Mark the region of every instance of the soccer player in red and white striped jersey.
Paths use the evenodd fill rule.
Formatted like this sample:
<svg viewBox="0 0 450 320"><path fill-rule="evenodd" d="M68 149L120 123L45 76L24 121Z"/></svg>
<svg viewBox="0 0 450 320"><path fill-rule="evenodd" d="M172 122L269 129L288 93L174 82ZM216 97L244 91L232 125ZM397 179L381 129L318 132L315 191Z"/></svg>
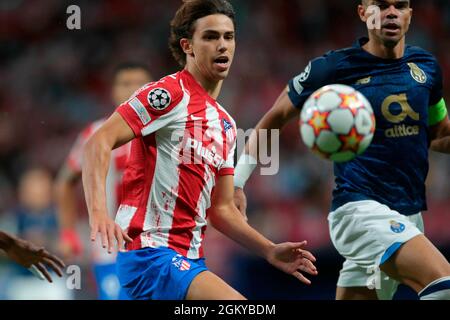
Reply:
<svg viewBox="0 0 450 320"><path fill-rule="evenodd" d="M72 260L82 252L82 245L76 230L76 224L78 216L76 204L77 200L76 186L81 179L83 150L88 139L102 126L107 118L103 118L89 124L78 136L70 152L59 173L55 188L59 220L61 229L61 250L66 260ZM98 292L98 298L104 300L126 299L124 292L119 291L120 287L115 272L115 265L116 255L108 254L96 243L92 248L91 255ZM149 70L143 63L127 62L117 66L113 73L111 94L113 103L117 105L128 99L131 94L144 85L152 80ZM122 177L126 167L131 144L126 144L112 151L106 183L106 197L108 213L111 217L115 216L122 197Z"/></svg>
<svg viewBox="0 0 450 320"><path fill-rule="evenodd" d="M309 284L301 271L315 275L314 257L303 248L306 242L274 244L249 226L233 202L233 161L236 139L236 128L234 120L217 101L223 81L228 74L235 52L235 37L234 10L226 0L195 0L184 2L171 22L170 47L175 58L185 68L181 71L145 86L136 92L127 102L123 103L86 144L83 170L83 183L90 216L92 241L100 233L102 245L111 252L116 239L120 250L117 261L119 281L133 299L243 299L243 296L206 268L203 257L202 242L208 218L214 227L253 252L266 258L271 264ZM105 182L111 150L133 139L131 153L124 179L124 195L115 222L106 214ZM126 252L123 248L123 240L127 241Z"/></svg>

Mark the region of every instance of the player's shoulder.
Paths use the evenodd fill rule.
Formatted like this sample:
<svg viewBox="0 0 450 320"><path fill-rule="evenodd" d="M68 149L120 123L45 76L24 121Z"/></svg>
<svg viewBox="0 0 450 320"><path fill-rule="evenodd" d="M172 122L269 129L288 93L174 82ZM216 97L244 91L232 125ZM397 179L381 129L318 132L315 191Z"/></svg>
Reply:
<svg viewBox="0 0 450 320"><path fill-rule="evenodd" d="M435 56L433 54L426 50L421 47L412 45L407 45L406 48L406 54L409 56L420 56L435 60L436 60Z"/></svg>
<svg viewBox="0 0 450 320"><path fill-rule="evenodd" d="M168 107L174 102L179 101L183 95L183 89L180 80L180 72L166 76L156 81L148 83L136 91L130 100L131 100L135 97L139 97L139 100L143 101L148 105L156 110L162 110Z"/></svg>
<svg viewBox="0 0 450 320"><path fill-rule="evenodd" d="M168 75L156 81L155 81L148 83L136 91L137 94L143 93L147 93L159 87L160 88L171 91L171 92L175 93L182 90L180 82L180 72L176 72L178 73Z"/></svg>
<svg viewBox="0 0 450 320"><path fill-rule="evenodd" d="M360 54L361 53L361 49L355 46L349 46L351 47L346 47L328 51L322 56L327 60L328 64L335 66L337 66L340 62L349 59L347 58L352 58Z"/></svg>
<svg viewBox="0 0 450 320"><path fill-rule="evenodd" d="M407 59L416 60L418 60L424 62L428 62L435 65L438 65L438 61L436 57L430 52L418 46L414 46L408 45L406 48L406 52L405 52Z"/></svg>
<svg viewBox="0 0 450 320"><path fill-rule="evenodd" d="M354 47L345 47L347 48L342 48L334 50L330 50L326 52L322 55L315 58L311 60L310 64L316 67L316 70L320 70L325 73L332 73L339 68L341 62L345 60L349 57L352 57L358 54L358 49Z"/></svg>
<svg viewBox="0 0 450 320"><path fill-rule="evenodd" d="M354 55L360 51L360 49L354 46L350 46L350 47L339 48L339 49L327 51L324 56L325 56L332 59L339 59Z"/></svg>

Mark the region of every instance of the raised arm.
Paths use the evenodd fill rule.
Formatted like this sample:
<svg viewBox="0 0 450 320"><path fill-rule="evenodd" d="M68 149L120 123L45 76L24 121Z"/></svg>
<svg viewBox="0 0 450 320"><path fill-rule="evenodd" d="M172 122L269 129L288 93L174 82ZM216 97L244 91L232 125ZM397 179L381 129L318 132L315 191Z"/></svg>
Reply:
<svg viewBox="0 0 450 320"><path fill-rule="evenodd" d="M85 196L90 220L91 232L91 241L95 241L97 233L100 233L103 248L108 248L108 252L111 253L113 249L114 240L117 241L119 250L123 250L123 240L127 241L131 241L130 237L116 224L108 214L106 202L106 178L110 161L111 151L116 148L132 140L135 136L133 131L119 113L115 112L95 133L88 141L85 145L82 170L82 177Z"/></svg>
<svg viewBox="0 0 450 320"><path fill-rule="evenodd" d="M299 114L299 110L294 107L288 95L288 88L286 88L280 95L270 110L260 120L251 134L246 144L245 148L236 165L234 183L235 189L234 200L237 207L246 220L246 212L247 202L245 194L243 190L245 184L248 179L257 165L258 156L257 154L259 149L260 154L269 154L270 150L270 144L263 144L258 142L259 130L263 129L267 129L268 136L266 141L271 141L271 130L274 129L282 130L288 122L294 118Z"/></svg>
<svg viewBox="0 0 450 320"><path fill-rule="evenodd" d="M315 259L311 253L302 249L306 243L306 241L298 243L289 243L275 244L266 238L254 229L248 224L235 206L233 200L233 176L229 175L219 177L215 189L212 200L212 205L208 212L211 224L222 233L253 252L263 257L274 266L283 271L294 276L306 284L312 283L307 278L302 275L300 271L306 272L312 275L316 275L317 271L313 263Z"/></svg>
<svg viewBox="0 0 450 320"><path fill-rule="evenodd" d="M255 151L257 150L256 146L258 145L258 134L259 130L264 129L268 129L269 136L267 140L270 141L270 129L277 129L282 130L287 123L294 118L299 115L299 110L295 108L290 99L288 95L288 90L287 86L282 92L275 102L273 106L262 118L257 124L248 141L245 148L245 153L257 159L257 155ZM270 146L258 146L264 148L270 148Z"/></svg>
<svg viewBox="0 0 450 320"><path fill-rule="evenodd" d="M244 153L240 157L236 166L234 184L236 188L235 195L235 201L238 208L245 217L246 215L246 199L243 191L243 187L255 168L257 161L257 150L262 151L258 154L267 154L269 146L258 142L259 130L266 129L269 136L266 141L271 141L271 129L277 129L282 130L287 123L298 115L304 102L314 91L327 84L333 83L335 64L328 54L312 60L306 67L304 71L289 81L288 85L283 91L275 102L271 109L266 113L258 123L251 135L246 145Z"/></svg>

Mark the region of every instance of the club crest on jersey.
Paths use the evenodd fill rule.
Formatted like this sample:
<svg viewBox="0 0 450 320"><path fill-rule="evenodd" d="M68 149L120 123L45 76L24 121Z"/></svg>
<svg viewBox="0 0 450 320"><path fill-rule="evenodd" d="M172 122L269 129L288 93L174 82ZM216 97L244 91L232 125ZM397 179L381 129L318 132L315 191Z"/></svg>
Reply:
<svg viewBox="0 0 450 320"><path fill-rule="evenodd" d="M231 141L232 141L234 137L233 130L233 126L230 122L225 119L222 119L223 128L228 140Z"/></svg>
<svg viewBox="0 0 450 320"><path fill-rule="evenodd" d="M423 70L414 63L408 63L409 68L410 66L411 71L411 75L415 81L416 80L419 83L424 84L422 83L426 83L427 79L427 76Z"/></svg>
<svg viewBox="0 0 450 320"><path fill-rule="evenodd" d="M405 225L401 223L394 220L391 220L390 223L390 227L392 231L396 233L400 233L404 231L405 229Z"/></svg>
<svg viewBox="0 0 450 320"><path fill-rule="evenodd" d="M189 262L185 260L183 256L179 254L178 254L172 258L172 263L175 267L181 271L185 271L189 270L191 266Z"/></svg>
<svg viewBox="0 0 450 320"><path fill-rule="evenodd" d="M147 98L150 106L154 109L159 110L163 110L169 106L171 102L171 98L170 93L166 90L162 88L155 88L149 92Z"/></svg>

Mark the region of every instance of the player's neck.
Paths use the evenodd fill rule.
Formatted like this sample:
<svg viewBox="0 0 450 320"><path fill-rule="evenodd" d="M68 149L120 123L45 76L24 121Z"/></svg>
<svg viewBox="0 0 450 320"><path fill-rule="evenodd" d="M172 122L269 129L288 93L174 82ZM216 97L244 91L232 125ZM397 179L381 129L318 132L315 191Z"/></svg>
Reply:
<svg viewBox="0 0 450 320"><path fill-rule="evenodd" d="M385 59L399 59L404 56L405 48L405 40L404 38L394 47L386 47L383 43L379 42L374 39L370 39L363 47L364 50L373 55L380 58Z"/></svg>
<svg viewBox="0 0 450 320"><path fill-rule="evenodd" d="M198 69L198 68L187 65L185 69L191 74L194 78L203 88L207 92L209 96L215 100L217 99L220 93L223 81L224 80L216 81L212 81L203 75Z"/></svg>

